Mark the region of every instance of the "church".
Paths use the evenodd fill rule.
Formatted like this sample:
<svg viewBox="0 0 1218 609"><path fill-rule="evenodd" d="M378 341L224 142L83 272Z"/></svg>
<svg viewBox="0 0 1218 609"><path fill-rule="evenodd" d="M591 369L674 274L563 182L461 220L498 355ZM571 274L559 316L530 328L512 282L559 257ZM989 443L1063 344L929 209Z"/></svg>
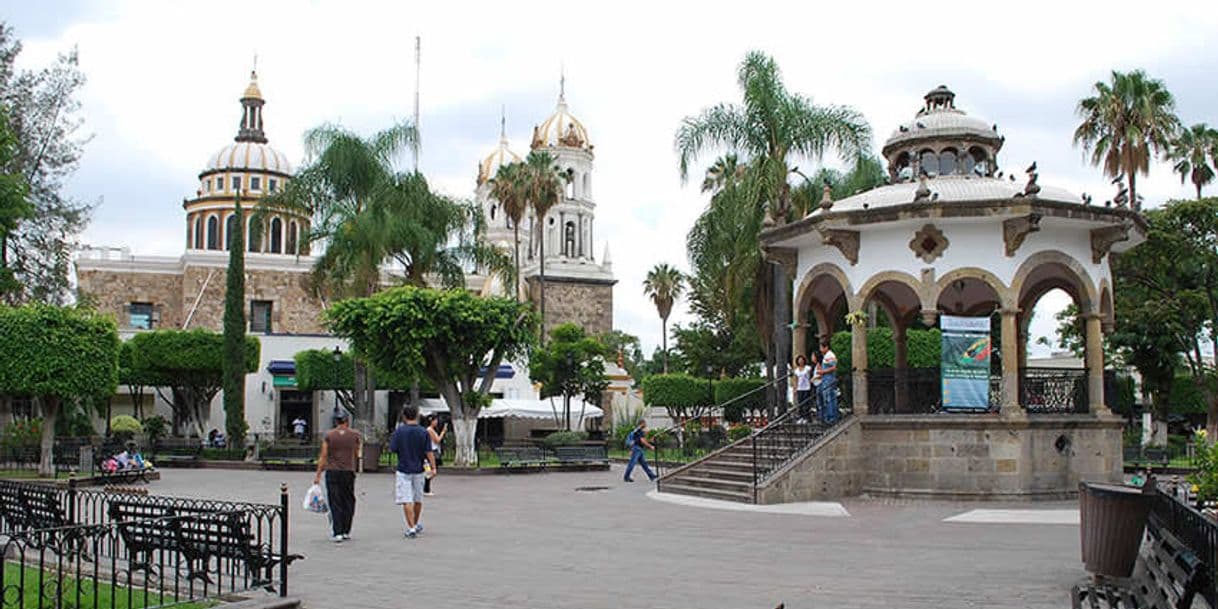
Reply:
<svg viewBox="0 0 1218 609"><path fill-rule="evenodd" d="M265 100L253 71L240 99L241 114L236 136L207 158L192 196L184 198L184 252L179 256L134 255L128 247L85 247L75 258L78 298L115 317L124 340L139 332L166 328L222 330L226 269L236 221L234 200L240 197L246 220L245 249L247 331L261 340L259 369L246 380L246 416L251 435L286 435L293 419L304 418L312 435L328 428L335 403L333 392L300 391L295 384L294 354L307 349L348 350L347 342L328 333L322 322L323 304L309 288L308 279L318 254L305 239L311 218L280 211L262 218L261 231L248 229L257 201L286 187L296 170L286 156L270 144L264 124ZM581 325L592 335L613 330L613 275L607 243L598 259L594 254L593 146L584 125L570 113L561 85L556 109L534 128L530 149L550 153L568 177L563 197L542 219L530 215L520 228L523 296L536 302L542 286L542 251L545 256L546 330L567 321ZM542 415L550 409L529 380L526 363L512 362L500 367L491 396L537 416L507 416L485 420L484 438L524 436L533 428L554 428L556 421ZM488 227L484 238L510 252L514 242L512 226L490 193L489 180L502 164L522 160L511 148L502 125L498 144L479 162L474 194L485 213ZM466 289L485 296L512 296L501 278L471 271L466 276ZM631 380L620 366L607 361L611 384L602 406L624 399ZM390 405L406 399L400 392L379 391L376 423L388 425ZM135 411L126 387L120 385L112 407L114 416ZM221 398L217 395L203 429L224 428ZM171 407L154 394L155 411L170 419ZM441 400L427 399L423 410L445 410ZM393 268L382 271L386 286L395 284Z"/></svg>

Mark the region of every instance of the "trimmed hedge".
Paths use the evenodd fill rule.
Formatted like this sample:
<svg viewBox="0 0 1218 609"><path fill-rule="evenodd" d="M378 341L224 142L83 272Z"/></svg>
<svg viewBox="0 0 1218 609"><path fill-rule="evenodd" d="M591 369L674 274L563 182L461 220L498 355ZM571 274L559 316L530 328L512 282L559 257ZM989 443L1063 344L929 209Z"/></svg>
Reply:
<svg viewBox="0 0 1218 609"><path fill-rule="evenodd" d="M714 383L714 401L718 406L741 396L745 396L723 407L723 416L728 422L735 423L742 422L746 412L760 412L766 408L765 397L765 392L760 390L765 384L765 380L761 378L728 378L719 380Z"/></svg>
<svg viewBox="0 0 1218 609"><path fill-rule="evenodd" d="M546 436L543 441L543 444L546 448L551 449L561 446L566 446L579 445L586 441L588 437L588 433L581 431L557 431Z"/></svg>
<svg viewBox="0 0 1218 609"><path fill-rule="evenodd" d="M911 329L907 331L907 362L909 368L926 368L940 366L941 332L937 329L921 330ZM893 338L891 329L886 327L868 328L867 339L868 368L893 368L895 363ZM837 356L840 370L851 369L852 339L850 331L836 332L830 339L831 348Z"/></svg>
<svg viewBox="0 0 1218 609"><path fill-rule="evenodd" d="M684 374L658 374L647 377L643 382L643 391L645 403L649 406L669 408L688 408L708 405L710 401L710 383L704 379L700 379Z"/></svg>

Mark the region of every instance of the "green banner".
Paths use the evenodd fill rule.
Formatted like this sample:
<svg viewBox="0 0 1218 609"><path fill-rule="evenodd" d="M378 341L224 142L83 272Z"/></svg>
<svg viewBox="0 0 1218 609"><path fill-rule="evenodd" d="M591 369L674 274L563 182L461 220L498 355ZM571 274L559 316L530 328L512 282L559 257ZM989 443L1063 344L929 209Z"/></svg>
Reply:
<svg viewBox="0 0 1218 609"><path fill-rule="evenodd" d="M941 372L942 404L944 409L971 410L985 410L989 408L989 387L991 342L989 317L960 317L944 315L940 317L941 339Z"/></svg>

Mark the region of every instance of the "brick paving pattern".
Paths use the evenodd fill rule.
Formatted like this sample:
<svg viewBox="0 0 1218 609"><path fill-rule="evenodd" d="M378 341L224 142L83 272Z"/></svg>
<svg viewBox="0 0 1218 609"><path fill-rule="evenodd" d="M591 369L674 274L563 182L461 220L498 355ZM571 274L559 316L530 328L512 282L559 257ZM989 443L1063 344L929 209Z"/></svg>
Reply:
<svg viewBox="0 0 1218 609"><path fill-rule="evenodd" d="M403 540L401 511L391 503L391 476L367 473L357 480L358 507L351 541L338 545L328 541L325 518L299 509L301 497L311 480L311 473L208 470L166 470L163 480L150 485L154 493L276 503L280 481L288 482L291 492L291 550L308 556L290 569L291 593L311 609L393 607L462 608L678 608L771 609L783 601L787 608L948 608L981 607L1042 608L1069 606L1069 586L1085 575L1079 557L1077 525L943 523L944 518L978 508L1071 508L1069 502L992 504L853 499L844 502L850 518L733 512L662 503L645 497L649 484L622 484L620 465L611 472L563 473L503 476L440 476L424 510L425 535L415 540ZM588 486L608 486L604 491L575 491Z"/></svg>

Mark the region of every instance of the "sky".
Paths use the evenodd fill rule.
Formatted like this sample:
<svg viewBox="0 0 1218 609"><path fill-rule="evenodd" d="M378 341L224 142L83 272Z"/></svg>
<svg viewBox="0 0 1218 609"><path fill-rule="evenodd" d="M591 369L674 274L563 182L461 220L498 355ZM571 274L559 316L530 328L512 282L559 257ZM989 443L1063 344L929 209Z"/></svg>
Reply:
<svg viewBox="0 0 1218 609"><path fill-rule="evenodd" d="M420 168L440 191L472 199L476 165L497 143L501 107L513 150L524 154L532 129L554 110L562 72L570 111L586 125L595 150L596 254L609 244L617 284L614 296L615 326L640 337L648 354L660 343L660 318L640 287L648 269L663 261L688 270L683 240L707 201L698 191L700 169L682 183L672 140L681 119L715 103L739 101L734 70L747 51L757 49L776 57L788 88L823 104L851 105L871 122L876 152L894 128L919 110L925 92L942 83L954 89L958 108L997 124L1007 138L998 163L1021 168L1037 160L1041 182L1109 199L1112 187L1071 142L1077 101L1112 70L1144 69L1175 93L1178 113L1187 124L1218 121L1218 13L1199 2L1144 2L900 3L642 2L565 3L196 1L192 2L0 0L0 18L12 25L25 47L19 65L38 68L75 46L88 81L81 94L87 143L79 170L67 184L70 195L100 204L82 241L94 246L127 246L136 254L178 255L183 251L183 200L198 188L197 175L213 152L232 140L240 115L239 98L256 55L267 135L297 166L303 158L302 134L311 127L330 122L366 134L412 116L415 80L414 37L422 36ZM1137 183L1149 206L1193 195L1166 164L1158 163ZM1069 301L1058 291L1042 299L1033 322L1033 338L1053 333L1052 313ZM800 159L800 169L842 164L832 152L825 159ZM676 306L669 325L691 320L684 302ZM717 156L711 153L694 165L705 168Z"/></svg>

